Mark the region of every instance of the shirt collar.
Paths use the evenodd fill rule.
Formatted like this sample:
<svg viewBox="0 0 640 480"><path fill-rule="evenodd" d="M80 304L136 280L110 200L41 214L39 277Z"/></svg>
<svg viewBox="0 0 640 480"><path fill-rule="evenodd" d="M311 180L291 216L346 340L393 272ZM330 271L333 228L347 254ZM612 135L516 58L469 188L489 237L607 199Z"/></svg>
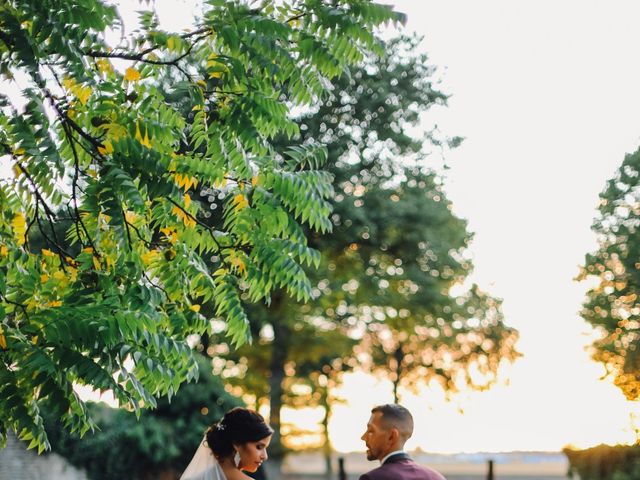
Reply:
<svg viewBox="0 0 640 480"><path fill-rule="evenodd" d="M401 449L392 452L388 454L381 460L381 464L384 464L387 459L392 456L398 454L404 453L405 452Z"/></svg>

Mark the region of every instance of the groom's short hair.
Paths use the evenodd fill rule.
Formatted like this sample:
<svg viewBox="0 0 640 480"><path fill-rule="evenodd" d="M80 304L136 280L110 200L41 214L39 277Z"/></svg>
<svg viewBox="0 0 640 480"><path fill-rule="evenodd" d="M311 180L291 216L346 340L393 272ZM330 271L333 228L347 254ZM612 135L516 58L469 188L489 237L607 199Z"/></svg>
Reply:
<svg viewBox="0 0 640 480"><path fill-rule="evenodd" d="M412 436L414 424L412 416L408 409L398 404L385 404L374 407L371 412L372 414L380 412L383 425L387 428L396 428L404 439L405 441Z"/></svg>

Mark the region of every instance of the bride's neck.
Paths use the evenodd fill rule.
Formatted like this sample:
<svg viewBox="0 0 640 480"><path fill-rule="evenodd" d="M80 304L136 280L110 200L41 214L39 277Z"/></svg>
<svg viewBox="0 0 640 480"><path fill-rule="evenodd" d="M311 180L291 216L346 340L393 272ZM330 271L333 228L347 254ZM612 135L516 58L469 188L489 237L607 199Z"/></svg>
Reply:
<svg viewBox="0 0 640 480"><path fill-rule="evenodd" d="M220 465L225 473L227 480L232 480L242 478L250 478L244 474L234 463L232 458L228 458L219 461Z"/></svg>

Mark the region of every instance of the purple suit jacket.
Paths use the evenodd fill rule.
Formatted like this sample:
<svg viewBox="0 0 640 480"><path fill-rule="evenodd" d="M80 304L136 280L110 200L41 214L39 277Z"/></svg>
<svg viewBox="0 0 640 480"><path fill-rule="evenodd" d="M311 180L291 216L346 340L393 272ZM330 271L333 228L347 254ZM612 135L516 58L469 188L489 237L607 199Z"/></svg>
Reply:
<svg viewBox="0 0 640 480"><path fill-rule="evenodd" d="M444 476L434 470L421 466L416 463L405 454L397 454L390 457L380 466L361 476L359 480L446 480Z"/></svg>

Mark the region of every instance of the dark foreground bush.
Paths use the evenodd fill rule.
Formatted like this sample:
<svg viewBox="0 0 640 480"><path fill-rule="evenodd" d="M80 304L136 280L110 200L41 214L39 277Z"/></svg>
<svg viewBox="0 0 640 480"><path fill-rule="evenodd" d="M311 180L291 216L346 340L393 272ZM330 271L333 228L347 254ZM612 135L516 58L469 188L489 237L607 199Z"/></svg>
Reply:
<svg viewBox="0 0 640 480"><path fill-rule="evenodd" d="M585 450L575 450L568 448L563 449L563 453L567 456L570 466L570 474L577 473L581 480L640 480L640 444L630 446L617 446L601 445Z"/></svg>
<svg viewBox="0 0 640 480"><path fill-rule="evenodd" d="M214 421L219 420L227 409L243 404L240 400L227 393L220 379L212 375L210 365L203 359L199 362L200 376L198 383L183 385L170 403L165 399L158 400L158 408L154 410L143 410L138 421L133 413L120 409L114 409L102 404L89 404L92 416L97 422L99 430L87 433L83 438L69 433L62 427L57 419L50 416L44 421L53 451L61 455L74 465L85 469L91 480L123 479L142 480L153 478L177 478L191 459L207 427Z"/></svg>

